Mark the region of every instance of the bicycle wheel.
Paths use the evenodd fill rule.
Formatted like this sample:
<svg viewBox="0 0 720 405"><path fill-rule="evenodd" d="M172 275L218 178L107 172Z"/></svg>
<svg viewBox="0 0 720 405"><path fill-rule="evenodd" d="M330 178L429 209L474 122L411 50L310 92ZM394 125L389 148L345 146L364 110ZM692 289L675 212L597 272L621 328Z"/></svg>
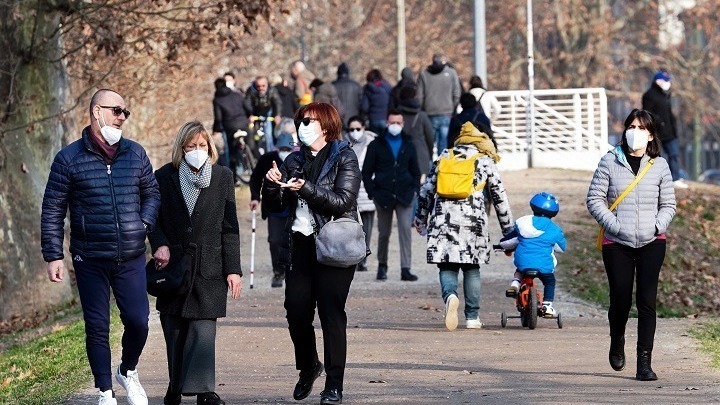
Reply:
<svg viewBox="0 0 720 405"><path fill-rule="evenodd" d="M252 173L255 167L256 162L252 152L250 152L246 146L241 155L240 164L238 168L239 172L238 177L243 184L249 184Z"/></svg>
<svg viewBox="0 0 720 405"><path fill-rule="evenodd" d="M529 306L527 310L528 312L528 325L529 329L535 329L537 325L538 313L538 300L537 291L535 287L531 287L529 294Z"/></svg>
<svg viewBox="0 0 720 405"><path fill-rule="evenodd" d="M504 329L507 325L507 316L505 312L502 312L501 315L501 325Z"/></svg>

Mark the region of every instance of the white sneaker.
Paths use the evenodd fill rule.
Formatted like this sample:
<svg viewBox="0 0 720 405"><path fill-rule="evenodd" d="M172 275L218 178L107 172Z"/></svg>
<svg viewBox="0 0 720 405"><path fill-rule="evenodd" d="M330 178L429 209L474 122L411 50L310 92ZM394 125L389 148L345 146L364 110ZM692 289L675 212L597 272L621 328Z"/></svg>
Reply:
<svg viewBox="0 0 720 405"><path fill-rule="evenodd" d="M685 189L689 188L689 185L682 180L684 179L679 179L673 182L674 187L682 189Z"/></svg>
<svg viewBox="0 0 720 405"><path fill-rule="evenodd" d="M108 390L106 391L101 391L99 397L98 405L117 405L117 401L112 390Z"/></svg>
<svg viewBox="0 0 720 405"><path fill-rule="evenodd" d="M542 310L545 316L550 317L552 317L556 315L556 310L552 307L552 302L547 302L547 301L542 303Z"/></svg>
<svg viewBox="0 0 720 405"><path fill-rule="evenodd" d="M483 325L480 321L478 317L474 319L467 319L466 322L466 328L469 329L481 329Z"/></svg>
<svg viewBox="0 0 720 405"><path fill-rule="evenodd" d="M458 324L458 315L459 299L454 293L448 296L446 301L445 322L446 328L451 331L456 329Z"/></svg>
<svg viewBox="0 0 720 405"><path fill-rule="evenodd" d="M119 366L116 373L116 379L121 386L126 390L128 403L131 405L148 405L148 401L147 396L140 382L137 370L128 370L127 377L123 376L120 371Z"/></svg>

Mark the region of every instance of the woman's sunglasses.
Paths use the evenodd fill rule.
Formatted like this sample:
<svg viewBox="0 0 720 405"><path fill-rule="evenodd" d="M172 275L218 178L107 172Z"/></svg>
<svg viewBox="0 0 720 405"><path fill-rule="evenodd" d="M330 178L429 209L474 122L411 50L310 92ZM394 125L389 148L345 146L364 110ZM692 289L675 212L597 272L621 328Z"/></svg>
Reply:
<svg viewBox="0 0 720 405"><path fill-rule="evenodd" d="M126 109L122 108L118 106L100 106L98 107L109 109L111 109L114 116L119 116L120 114L124 114L125 118L129 118L130 114L130 111Z"/></svg>
<svg viewBox="0 0 720 405"><path fill-rule="evenodd" d="M299 125L303 124L306 126L310 125L310 122L314 121L318 121L318 119L316 118L304 117L303 119L299 120L295 120L295 121L296 126L301 126Z"/></svg>
<svg viewBox="0 0 720 405"><path fill-rule="evenodd" d="M361 132L362 130L362 128L349 128L348 131L351 132Z"/></svg>

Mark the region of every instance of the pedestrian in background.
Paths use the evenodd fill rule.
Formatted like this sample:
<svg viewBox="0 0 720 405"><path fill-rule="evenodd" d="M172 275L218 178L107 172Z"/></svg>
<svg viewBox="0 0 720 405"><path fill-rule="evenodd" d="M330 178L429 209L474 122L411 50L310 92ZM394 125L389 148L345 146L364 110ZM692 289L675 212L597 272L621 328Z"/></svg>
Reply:
<svg viewBox="0 0 720 405"><path fill-rule="evenodd" d="M413 199L419 188L421 175L413 142L410 136L403 131L404 122L402 113L396 109L388 113L387 118L388 126L368 147L362 170L363 183L368 195L375 205L379 232L377 255L378 261L377 280L387 280L389 240L392 232L393 213L395 213L398 225L397 229L400 247L401 281L415 281L419 278L411 273L412 251L411 236Z"/></svg>
<svg viewBox="0 0 720 405"><path fill-rule="evenodd" d="M362 119L358 116L354 116L349 119L345 139L351 143L353 150L358 158L359 166L362 169L369 144L378 136L374 133L365 129ZM364 186L362 183L359 191L357 203L365 235L366 246L369 247L374 223L375 206L372 200L368 196ZM357 271L367 271L366 258L358 264Z"/></svg>
<svg viewBox="0 0 720 405"><path fill-rule="evenodd" d="M658 138L660 132L648 111L634 109L625 120L621 143L602 158L592 179L586 201L589 212L605 231L602 241L602 255L609 286L610 304L608 315L610 326L610 339L609 361L613 370L620 371L625 367L625 329L632 303L633 281L636 285L635 299L638 315L637 362L636 378L643 381L656 380L657 376L650 367L656 327L656 306L659 275L666 252L666 232L676 210L676 204L671 172L666 160L660 156L661 147Z"/></svg>
<svg viewBox="0 0 720 405"><path fill-rule="evenodd" d="M378 69L371 69L366 76L366 83L363 87L361 106L361 113L369 120L368 128L373 132L377 134L383 133L387 126L387 116L391 86L383 77L381 73Z"/></svg>
<svg viewBox="0 0 720 405"><path fill-rule="evenodd" d="M390 95L389 110L395 109L399 109L402 99L401 91L405 88L412 88L417 95L417 83L416 85L414 74L411 68L406 67L402 69L400 79L397 83L392 89Z"/></svg>
<svg viewBox="0 0 720 405"><path fill-rule="evenodd" d="M160 212L157 227L148 235L157 268L163 268L173 261L181 259L191 243L195 245L196 256L189 289L185 294L158 297L156 303L165 339L168 363L169 382L164 401L166 405L180 404L182 395L196 395L198 404L221 405L226 403L215 393L215 345L218 319L226 316L226 298L228 289L234 299L238 299L242 286L241 278L239 228L237 219L233 176L229 169L216 165L217 151L203 125L198 122L187 122L180 128L174 142L172 160L156 172L161 194Z"/></svg>
<svg viewBox="0 0 720 405"><path fill-rule="evenodd" d="M478 329L482 327L479 315L480 292L481 286L480 265L489 263L492 246L490 239L489 226L483 194L484 185L489 186L490 198L495 208L503 236L509 234L513 229L514 222L508 199L496 165L500 159L490 139L471 124L466 122L452 149L443 151L431 170L427 180L420 190L417 213L414 223L417 232L428 237L427 254L427 261L438 265L441 292L445 307L445 327L453 331L458 325L458 311L459 302L457 290L459 270L463 270L463 287L465 303L464 312L467 329ZM475 159L472 186L472 191L467 198L460 199L443 197L438 194L439 160L450 157L450 152L454 153L454 158Z"/></svg>
<svg viewBox="0 0 720 405"><path fill-rule="evenodd" d="M160 195L152 167L144 149L137 143L123 137L121 128L130 115L123 97L113 90L101 89L92 96L89 107L90 125L83 129L81 138L60 150L54 158L42 203L41 240L43 258L47 263L47 274L51 282L62 282L64 273L63 246L65 217L69 209L71 231L70 246L76 281L85 323L86 350L95 385L100 391L98 403L102 405L113 405L117 403L112 387L111 352L109 340L110 322L110 290L112 289L124 328L122 340L122 360L115 374L116 381L127 391L128 402L132 405L146 405L148 401L136 368L148 336L149 304L146 289L145 256L145 240L147 232L155 226L160 204Z"/></svg>
<svg viewBox="0 0 720 405"><path fill-rule="evenodd" d="M438 53L433 55L432 64L420 72L417 85L417 94L422 110L427 113L435 130L435 142L438 153L449 147L447 141L450 119L458 104L462 90L456 70L449 65L444 54Z"/></svg>
<svg viewBox="0 0 720 405"><path fill-rule="evenodd" d="M400 92L400 98L398 110L402 113L405 124L404 131L409 134L413 142L416 152L418 165L421 175L420 184L423 184L429 171L433 159L434 137L434 129L426 113L420 109L420 104L416 97L416 91L414 86L406 86ZM414 210L412 214L414 217Z"/></svg>
<svg viewBox="0 0 720 405"><path fill-rule="evenodd" d="M678 188L689 188L680 176L680 171L678 135L676 121L672 112L671 87L671 78L668 72L660 70L653 77L650 88L642 95L642 108L654 115L653 116L658 137L662 146L672 177L674 186Z"/></svg>
<svg viewBox="0 0 720 405"><path fill-rule="evenodd" d="M296 116L298 123L298 135L303 145L300 150L289 155L280 167L275 166L267 172L263 190L263 208L276 213L289 209L286 232L291 235L291 254L292 266L286 277L285 304L290 335L294 345L296 369L301 372L293 393L294 400L302 400L311 393L314 382L323 372L323 364L319 361L313 321L317 307L323 333L325 370L327 376L324 389L321 393L321 404L342 404L344 375L347 353L347 318L345 307L356 266L336 267L322 264L317 261L315 236L324 225L334 218L345 217L358 220L357 198L361 180L357 158L348 142L341 140L342 123L335 107L325 103L312 103L299 109Z"/></svg>
<svg viewBox="0 0 720 405"><path fill-rule="evenodd" d="M350 70L347 64L343 62L337 67L337 80L332 82L336 89L338 97L342 106L344 107L341 116L344 125L349 125L349 118L359 116L362 96L362 89L360 84L350 78Z"/></svg>
<svg viewBox="0 0 720 405"><path fill-rule="evenodd" d="M261 210L261 219L267 219L268 239L273 275L271 287L275 288L282 287L290 262L289 237L284 228L289 214L288 210L278 213L274 213L267 210ZM280 166L293 150L294 142L292 135L288 133L283 133L277 138L276 149L261 156L251 176L249 185L251 196L249 207L251 211L258 209L261 203L261 191L265 175L273 166L273 161L276 166Z"/></svg>
<svg viewBox="0 0 720 405"><path fill-rule="evenodd" d="M249 116L252 115L252 107L249 102L241 93L233 91L225 85L225 81L218 78L215 82L215 96L213 100L213 111L214 115L213 132L217 134L225 133L227 138L227 142L225 146L228 151L230 167L231 172L236 176L236 185L241 181L237 178L240 159L240 152L238 138L234 137L237 131L248 131ZM246 136L245 139L251 150L256 150L254 140L252 136Z"/></svg>

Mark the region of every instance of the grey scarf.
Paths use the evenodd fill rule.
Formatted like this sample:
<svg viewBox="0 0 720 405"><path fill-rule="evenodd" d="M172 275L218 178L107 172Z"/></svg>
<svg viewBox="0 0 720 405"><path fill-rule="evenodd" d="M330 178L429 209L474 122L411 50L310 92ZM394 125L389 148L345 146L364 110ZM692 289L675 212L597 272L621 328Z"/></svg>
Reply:
<svg viewBox="0 0 720 405"><path fill-rule="evenodd" d="M184 159L182 159L179 168L179 174L181 189L190 217L193 214L194 208L202 188L206 188L210 185L212 169L211 164L207 162L204 164L197 174L193 172L191 168Z"/></svg>

